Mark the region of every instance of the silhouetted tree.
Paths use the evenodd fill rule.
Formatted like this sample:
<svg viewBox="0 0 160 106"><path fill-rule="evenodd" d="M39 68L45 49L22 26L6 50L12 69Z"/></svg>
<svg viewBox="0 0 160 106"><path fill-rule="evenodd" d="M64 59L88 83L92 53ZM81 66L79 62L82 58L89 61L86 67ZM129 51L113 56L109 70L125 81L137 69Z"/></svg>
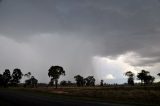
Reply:
<svg viewBox="0 0 160 106"><path fill-rule="evenodd" d="M27 80L25 80L25 84L24 87L26 87L26 86L37 87L38 81L34 76L31 76L31 72L29 72L26 74L24 76L28 77L28 79ZM30 76L31 76L31 77Z"/></svg>
<svg viewBox="0 0 160 106"><path fill-rule="evenodd" d="M49 70L48 69L49 73L48 71L48 76L52 78L51 79L50 83L53 84L54 81L57 89L58 81L58 80L61 75L65 75L65 71L64 71L63 67L59 66L51 66Z"/></svg>
<svg viewBox="0 0 160 106"><path fill-rule="evenodd" d="M84 80L82 76L78 75L74 76L74 77L76 81L77 86L79 87L84 85Z"/></svg>
<svg viewBox="0 0 160 106"><path fill-rule="evenodd" d="M25 80L24 88L25 87L30 86L31 85L31 81L32 80L29 79Z"/></svg>
<svg viewBox="0 0 160 106"><path fill-rule="evenodd" d="M20 69L17 68L13 70L12 77L11 81L12 85L17 86L17 85L20 81L20 79L21 79L23 75Z"/></svg>
<svg viewBox="0 0 160 106"><path fill-rule="evenodd" d="M137 74L137 77L140 81L141 79L141 84L145 82L145 78L148 74L150 72L143 70L141 72Z"/></svg>
<svg viewBox="0 0 160 106"><path fill-rule="evenodd" d="M25 87L31 85L31 79L30 81L31 72L27 72L29 73L24 74L24 78L25 77L29 78L25 80L24 88Z"/></svg>
<svg viewBox="0 0 160 106"><path fill-rule="evenodd" d="M4 73L3 74L3 83L4 87L7 87L9 82L10 82L11 78L10 70L9 69L5 69Z"/></svg>
<svg viewBox="0 0 160 106"><path fill-rule="evenodd" d="M137 78L141 80L141 85L142 83L147 84L152 84L155 78L153 76L149 75L149 72L144 70L142 70L139 74L138 72Z"/></svg>
<svg viewBox="0 0 160 106"><path fill-rule="evenodd" d="M0 76L0 87L4 85L3 75L1 73Z"/></svg>
<svg viewBox="0 0 160 106"><path fill-rule="evenodd" d="M130 71L129 71L124 74L127 76L128 76L128 84L130 85L134 85L134 73L133 73Z"/></svg>
<svg viewBox="0 0 160 106"><path fill-rule="evenodd" d="M95 86L95 80L94 76L88 76L88 77L84 79L86 87L87 86Z"/></svg>
<svg viewBox="0 0 160 106"><path fill-rule="evenodd" d="M31 85L33 87L37 87L38 81L33 75L30 79Z"/></svg>
<svg viewBox="0 0 160 106"><path fill-rule="evenodd" d="M145 77L145 83L148 84L152 84L154 81L155 79L156 78L150 75L149 75Z"/></svg>
<svg viewBox="0 0 160 106"><path fill-rule="evenodd" d="M105 85L102 83L105 81L101 80L100 85L101 86Z"/></svg>

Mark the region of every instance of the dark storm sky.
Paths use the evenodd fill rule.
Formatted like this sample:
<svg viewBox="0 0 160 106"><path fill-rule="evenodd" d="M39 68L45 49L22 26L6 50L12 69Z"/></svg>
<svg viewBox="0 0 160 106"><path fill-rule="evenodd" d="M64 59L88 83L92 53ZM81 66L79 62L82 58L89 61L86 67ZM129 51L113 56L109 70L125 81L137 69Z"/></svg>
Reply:
<svg viewBox="0 0 160 106"><path fill-rule="evenodd" d="M114 60L121 55L127 56L126 57L123 62L132 67L150 67L150 71L156 74L158 71L160 60L160 1L158 0L1 0L0 5L0 70L1 74L5 68L9 68L12 70L16 67L21 68L24 73L30 71L43 82L48 82L47 71L51 65L61 65L66 69L67 75L65 79L73 80L73 75L80 74L85 76L90 75L95 75L99 70L95 69L93 65L93 59L95 56L109 58ZM109 68L111 70L105 73L114 75L118 79L114 81L119 81L118 78L117 72ZM128 53L132 53L127 59ZM107 65L105 66L109 67L111 66Z"/></svg>

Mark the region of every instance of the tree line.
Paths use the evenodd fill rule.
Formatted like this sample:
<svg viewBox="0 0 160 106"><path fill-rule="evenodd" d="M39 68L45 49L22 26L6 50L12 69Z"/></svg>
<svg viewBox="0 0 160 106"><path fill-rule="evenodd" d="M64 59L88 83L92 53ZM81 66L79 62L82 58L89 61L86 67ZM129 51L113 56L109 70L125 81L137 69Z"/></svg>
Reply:
<svg viewBox="0 0 160 106"><path fill-rule="evenodd" d="M153 83L155 79L155 77L151 75L150 76L150 72L145 70L141 70L141 72L137 74L137 79L141 81L141 85L148 85ZM128 70L125 74L127 77L128 75L128 85L134 85L134 80L135 74L133 72L129 71ZM160 76L160 73L156 74L159 76Z"/></svg>
<svg viewBox="0 0 160 106"><path fill-rule="evenodd" d="M58 66L53 66L49 69L49 73L48 74L50 78L51 76L51 81L53 86L53 81L57 82L55 84L57 89L58 78L59 80L60 75L65 75L65 72L62 67ZM87 86L95 86L95 80L94 76L89 76L85 78L84 79L81 75L78 75L74 76L74 78L78 87ZM155 79L155 77L150 75L150 72L145 70L141 70L141 72L137 74L137 79L141 81L141 85L148 85L153 83ZM125 74L125 76L128 76L128 85L132 85L133 87L134 83L134 79L135 75L133 72L129 71L128 70ZM100 86L103 86L104 84L103 85L104 81L102 80L101 79ZM63 85L67 84L66 81L62 81L61 84ZM159 76L160 76L160 73L156 74Z"/></svg>
<svg viewBox="0 0 160 106"><path fill-rule="evenodd" d="M27 78L23 86L26 87L37 87L38 81L34 76L31 76L31 72L29 72L25 74L22 73L20 69L16 68L15 68L12 73L12 75L9 69L4 69L6 70L2 73L4 74L0 74L0 86L6 87L10 86L14 86L16 87L20 82L23 76ZM51 78L49 84L47 85L51 86L55 85L56 89L58 85L58 81L60 77L61 76L65 76L65 70L60 66L51 66L48 71L48 76ZM89 86L95 86L95 81L97 80L93 77L95 76L89 76L85 78L80 75L76 75L75 77L74 75L75 82L76 80L76 84L78 87ZM150 72L149 72L145 70L141 70L141 72L137 74L137 79L141 81L141 85L146 85L154 83L155 77L150 75ZM125 74L128 78L128 85L134 85L134 80L135 74L133 72L129 71L128 70ZM64 80L60 82L60 85L64 86L66 85L70 85L72 84L71 81L64 81ZM105 85L102 83L105 81L101 80L100 85L101 86ZM160 76L160 73L156 74L159 76Z"/></svg>
<svg viewBox="0 0 160 106"><path fill-rule="evenodd" d="M0 86L6 87L11 86L17 87L20 82L20 80L21 80L23 76L29 78L26 80L25 81L24 87L29 86L37 86L38 81L35 77L34 79L34 76L31 76L31 72L26 73L28 74L23 74L21 70L22 69L15 68L12 73L12 75L9 69L4 69L6 70L2 73L4 74L0 74Z"/></svg>

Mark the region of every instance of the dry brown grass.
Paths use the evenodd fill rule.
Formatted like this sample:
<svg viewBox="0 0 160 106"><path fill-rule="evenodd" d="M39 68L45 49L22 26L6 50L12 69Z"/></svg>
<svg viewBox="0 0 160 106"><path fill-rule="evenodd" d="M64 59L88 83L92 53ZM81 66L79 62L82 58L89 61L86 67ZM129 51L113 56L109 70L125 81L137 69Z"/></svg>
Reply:
<svg viewBox="0 0 160 106"><path fill-rule="evenodd" d="M83 87L79 88L75 87L69 88L62 87L57 89L49 87L50 88L34 88L30 89L29 87L30 90L44 92L61 95L76 97L86 98L90 98L96 100L111 101L131 103L135 103L156 104L160 104L160 87Z"/></svg>

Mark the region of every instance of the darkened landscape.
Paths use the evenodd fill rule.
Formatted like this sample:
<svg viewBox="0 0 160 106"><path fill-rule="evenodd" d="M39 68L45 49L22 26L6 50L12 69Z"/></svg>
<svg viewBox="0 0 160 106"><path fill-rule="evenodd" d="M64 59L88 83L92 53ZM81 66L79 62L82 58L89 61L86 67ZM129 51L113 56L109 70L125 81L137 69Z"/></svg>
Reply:
<svg viewBox="0 0 160 106"><path fill-rule="evenodd" d="M48 76L51 77L49 84L38 84L38 80L34 78L34 76L30 77L31 75L31 71L26 74L23 74L28 77L28 78L23 85L20 81L23 75L22 73L20 69L15 68L13 72L11 75L9 70L7 68L4 72L3 75L0 75L0 82L1 89L0 93L1 105L53 105L53 104L62 106L65 105L72 105L85 106L92 105L101 106L106 105L110 106L114 105L117 106L124 105L128 106L133 105L151 105L155 106L160 104L160 84L158 83L154 83L154 81L155 77L151 76L148 71L142 70L139 74L138 72L137 76L141 82L142 83L134 83L134 77L133 79L134 74L130 71L129 71L124 74L128 76L128 84L117 84L111 85L103 84L103 80L102 79L99 85L95 85L95 80L94 76L89 76L86 78L81 77L83 76L78 75L74 76L76 83L72 83L71 81L62 81L58 85L58 80L61 75L65 76L65 70L60 66L51 66L48 71ZM159 72L157 75L159 76Z"/></svg>
<svg viewBox="0 0 160 106"><path fill-rule="evenodd" d="M160 0L0 0L0 106L160 106L160 33Z"/></svg>

